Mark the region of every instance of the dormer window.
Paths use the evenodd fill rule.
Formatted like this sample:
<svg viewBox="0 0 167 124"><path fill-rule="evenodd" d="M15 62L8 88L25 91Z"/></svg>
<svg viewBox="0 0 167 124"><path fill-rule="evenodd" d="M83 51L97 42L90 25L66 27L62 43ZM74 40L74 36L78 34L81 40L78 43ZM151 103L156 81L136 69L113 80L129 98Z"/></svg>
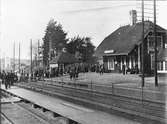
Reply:
<svg viewBox="0 0 167 124"><path fill-rule="evenodd" d="M150 35L152 36L148 36L147 40L148 38L148 48L151 48L149 47L153 48L155 43L154 38L154 36ZM163 47L162 36L157 36L157 47Z"/></svg>

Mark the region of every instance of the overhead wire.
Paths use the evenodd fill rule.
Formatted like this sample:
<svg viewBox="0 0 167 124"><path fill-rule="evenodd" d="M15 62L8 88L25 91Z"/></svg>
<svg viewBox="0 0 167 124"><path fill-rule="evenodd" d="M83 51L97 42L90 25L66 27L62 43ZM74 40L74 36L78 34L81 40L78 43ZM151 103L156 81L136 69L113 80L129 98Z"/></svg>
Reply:
<svg viewBox="0 0 167 124"><path fill-rule="evenodd" d="M73 10L69 11L65 11L64 13L69 14L71 14L83 12L87 12L100 11L113 9L117 9L122 7L126 7L133 6L135 7L135 4L126 4L122 5L119 5L107 7L99 7L95 8L83 9Z"/></svg>

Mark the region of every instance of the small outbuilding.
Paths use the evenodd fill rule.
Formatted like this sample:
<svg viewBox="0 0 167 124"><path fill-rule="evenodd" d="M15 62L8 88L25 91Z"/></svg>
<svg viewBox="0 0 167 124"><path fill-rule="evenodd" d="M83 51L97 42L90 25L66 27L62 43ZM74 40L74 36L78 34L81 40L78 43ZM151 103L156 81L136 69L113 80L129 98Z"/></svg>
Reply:
<svg viewBox="0 0 167 124"><path fill-rule="evenodd" d="M50 61L50 69L53 69L58 68L64 71L65 67L66 66L70 64L73 64L78 62L77 58L75 57L76 56L67 52L62 52L60 53L54 58Z"/></svg>
<svg viewBox="0 0 167 124"><path fill-rule="evenodd" d="M167 74L167 48L164 48L159 51L157 60L158 62L158 73L161 74Z"/></svg>

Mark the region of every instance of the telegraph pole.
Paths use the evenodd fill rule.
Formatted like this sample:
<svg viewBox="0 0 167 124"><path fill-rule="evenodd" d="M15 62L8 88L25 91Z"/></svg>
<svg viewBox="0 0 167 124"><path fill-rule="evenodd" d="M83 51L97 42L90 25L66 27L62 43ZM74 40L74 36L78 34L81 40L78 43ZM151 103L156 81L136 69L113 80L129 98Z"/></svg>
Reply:
<svg viewBox="0 0 167 124"><path fill-rule="evenodd" d="M13 49L13 72L15 72L15 41L14 43L13 46L14 44Z"/></svg>
<svg viewBox="0 0 167 124"><path fill-rule="evenodd" d="M154 38L155 46L154 44L155 58L155 64L154 67L155 65L154 69L155 81L155 86L158 86L158 82L157 73L157 43L156 30L156 0L154 0Z"/></svg>
<svg viewBox="0 0 167 124"><path fill-rule="evenodd" d="M39 67L39 48L40 44L39 43L39 39L38 42L38 46L37 53L38 51L37 56L37 64Z"/></svg>
<svg viewBox="0 0 167 124"><path fill-rule="evenodd" d="M19 74L20 72L20 41L19 43Z"/></svg>
<svg viewBox="0 0 167 124"><path fill-rule="evenodd" d="M1 53L1 48L0 51L0 73L2 70L1 66L2 62Z"/></svg>
<svg viewBox="0 0 167 124"><path fill-rule="evenodd" d="M52 56L51 58L52 46L52 42L50 37L49 39L49 58L48 67L50 66L50 62L52 59L51 60Z"/></svg>
<svg viewBox="0 0 167 124"><path fill-rule="evenodd" d="M30 52L31 56L30 54L31 66L30 65L31 69L30 67L31 75L31 80L32 78L32 40L31 38L30 45Z"/></svg>
<svg viewBox="0 0 167 124"><path fill-rule="evenodd" d="M142 87L144 87L145 82L144 78L145 78L144 63L144 58L145 60L144 55L144 0L142 0Z"/></svg>

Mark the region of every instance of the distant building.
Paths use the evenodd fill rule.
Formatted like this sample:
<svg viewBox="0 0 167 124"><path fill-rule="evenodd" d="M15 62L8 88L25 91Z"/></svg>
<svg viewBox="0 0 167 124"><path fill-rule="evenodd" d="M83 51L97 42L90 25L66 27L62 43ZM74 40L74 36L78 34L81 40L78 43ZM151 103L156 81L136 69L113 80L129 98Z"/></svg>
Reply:
<svg viewBox="0 0 167 124"><path fill-rule="evenodd" d="M56 56L50 61L50 68L54 68L61 67L64 69L66 65L76 63L77 61L76 57L74 57L76 56L65 51L63 51Z"/></svg>
<svg viewBox="0 0 167 124"><path fill-rule="evenodd" d="M9 57L3 57L2 59L1 57L0 64L0 70L4 70L9 71L12 69L11 60Z"/></svg>
<svg viewBox="0 0 167 124"><path fill-rule="evenodd" d="M136 24L134 20L132 24L133 25L129 25L123 26L119 28L111 34L105 38L97 48L95 54L98 58L100 63L103 63L106 71L109 72L121 72L123 64L128 68L131 69L135 67L137 67L141 72L141 66L142 60L141 62L142 52L142 24L141 22L137 23ZM150 21L145 21L144 23L145 27L144 32L144 47L145 45L144 52L145 63L144 68L146 73L150 73L153 72L154 68L154 43L153 26L154 24ZM159 52L161 48L165 48L165 44L167 41L166 37L167 39L166 31L165 29L157 25L156 24L157 32L157 46Z"/></svg>
<svg viewBox="0 0 167 124"><path fill-rule="evenodd" d="M6 59L2 58L0 60L0 68L1 72L3 70L5 70L5 60Z"/></svg>
<svg viewBox="0 0 167 124"><path fill-rule="evenodd" d="M0 70L2 70L9 71L14 70L14 66L15 67L15 71L18 72L19 68L19 60L17 59L16 58L14 62L13 58L8 57L4 57L0 59ZM22 59L20 61L20 69L23 70L24 70L25 67L30 66L30 60Z"/></svg>
<svg viewBox="0 0 167 124"><path fill-rule="evenodd" d="M24 72L25 68L27 68L27 66L30 66L30 60L26 59L21 59L20 62L20 71L23 72ZM19 72L19 60L17 58L15 61L15 72ZM14 66L14 62L12 58L12 68Z"/></svg>

